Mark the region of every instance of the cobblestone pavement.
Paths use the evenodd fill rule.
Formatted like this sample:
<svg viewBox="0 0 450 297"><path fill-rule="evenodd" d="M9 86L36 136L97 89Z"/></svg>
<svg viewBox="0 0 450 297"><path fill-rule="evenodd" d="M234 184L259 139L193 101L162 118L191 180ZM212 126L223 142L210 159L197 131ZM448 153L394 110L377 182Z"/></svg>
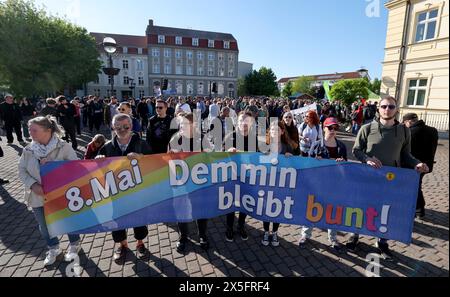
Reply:
<svg viewBox="0 0 450 297"><path fill-rule="evenodd" d="M178 236L176 224L157 224L149 226L149 235L146 243L151 254L145 261L135 258L135 242L131 229L128 237L131 250L123 264L119 265L112 260L113 242L110 233L102 233L82 236L82 249L80 256L83 276L99 277L110 276L188 276L196 277L237 276L364 276L368 263L365 256L374 251L375 238L362 237L359 250L355 253L335 251L328 246L326 232L319 230L313 231L313 240L306 249L299 249L297 243L301 228L291 225L282 225L279 230L280 240L280 247L263 247L260 242L263 233L262 222L247 218L249 239L245 242L238 238L232 244L224 241L225 225L225 218L217 218L209 221L208 230L211 246L207 253L199 248L196 235L192 234L192 242L187 248L184 256L175 251L175 246ZM381 260L381 276L449 276L449 199L448 168L449 140L441 140L437 153L435 171L424 178L424 192L427 202L427 214L423 220L416 220L415 224L412 244L408 246L399 242L390 241L397 262L386 262ZM66 276L67 263L60 261L48 268L42 267L46 249L45 242L41 239L34 217L23 203L23 187L18 178L17 165L22 148L18 143L8 146L5 137L0 143L6 155L0 159L0 177L9 179L10 183L0 187L0 276L26 276L30 277L47 276ZM79 139L82 146L91 138L88 134L83 134ZM341 136L350 147L353 140L350 135ZM65 249L68 245L67 237L63 236L60 246ZM345 234L340 234L339 239L344 242L349 236ZM190 224L191 230L196 226Z"/></svg>

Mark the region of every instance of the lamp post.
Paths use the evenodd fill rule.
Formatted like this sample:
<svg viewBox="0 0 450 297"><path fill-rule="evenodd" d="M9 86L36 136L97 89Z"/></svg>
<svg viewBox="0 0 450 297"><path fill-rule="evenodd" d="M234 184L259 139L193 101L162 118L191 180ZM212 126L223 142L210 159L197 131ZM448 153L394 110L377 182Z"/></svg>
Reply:
<svg viewBox="0 0 450 297"><path fill-rule="evenodd" d="M120 71L119 67L118 69L113 67L112 55L116 52L117 48L117 44L115 40L113 38L109 37L105 37L103 40L102 44L104 49L108 57L109 62L108 67L106 67L102 68L103 72L110 77L111 86L111 90L110 95L113 96L114 94L114 76L118 75Z"/></svg>

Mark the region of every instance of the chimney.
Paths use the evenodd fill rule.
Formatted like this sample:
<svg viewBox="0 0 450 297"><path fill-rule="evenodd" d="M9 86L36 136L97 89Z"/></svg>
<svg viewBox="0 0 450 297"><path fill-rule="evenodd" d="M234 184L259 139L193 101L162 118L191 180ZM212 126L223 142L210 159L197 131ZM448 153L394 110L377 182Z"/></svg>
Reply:
<svg viewBox="0 0 450 297"><path fill-rule="evenodd" d="M152 19L150 19L149 22L149 26L152 27L154 26L154 23Z"/></svg>

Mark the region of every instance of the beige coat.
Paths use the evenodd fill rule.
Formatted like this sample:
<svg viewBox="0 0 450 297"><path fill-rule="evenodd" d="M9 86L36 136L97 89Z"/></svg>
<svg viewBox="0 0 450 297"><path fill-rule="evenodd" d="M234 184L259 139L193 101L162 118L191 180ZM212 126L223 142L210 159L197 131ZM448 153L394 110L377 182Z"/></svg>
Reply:
<svg viewBox="0 0 450 297"><path fill-rule="evenodd" d="M35 157L29 146L24 148L24 149L19 162L19 177L25 188L24 198L28 206L33 208L42 207L44 204L44 198L31 191L31 186L35 183L41 184L40 167L39 159ZM46 159L49 161L78 160L75 152L69 143L64 142L59 139L58 143L53 151L49 153Z"/></svg>

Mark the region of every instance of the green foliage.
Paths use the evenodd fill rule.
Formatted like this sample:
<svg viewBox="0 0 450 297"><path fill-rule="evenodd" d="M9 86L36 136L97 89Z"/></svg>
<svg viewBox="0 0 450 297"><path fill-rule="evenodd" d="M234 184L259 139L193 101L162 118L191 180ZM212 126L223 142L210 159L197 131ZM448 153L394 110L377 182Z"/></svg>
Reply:
<svg viewBox="0 0 450 297"><path fill-rule="evenodd" d="M295 93L299 92L297 93L307 94L313 96L314 96L314 90L312 86L313 80L313 78L308 76L302 76L300 77L294 81L292 88L292 92Z"/></svg>
<svg viewBox="0 0 450 297"><path fill-rule="evenodd" d="M369 84L366 79L351 79L347 80L341 80L334 84L329 94L336 100L340 100L345 104L350 105L354 102L360 98L368 98L368 88Z"/></svg>
<svg viewBox="0 0 450 297"><path fill-rule="evenodd" d="M293 86L292 81L288 81L286 85L283 89L282 92L282 96L284 97L288 97L292 95L293 93Z"/></svg>
<svg viewBox="0 0 450 297"><path fill-rule="evenodd" d="M271 68L261 67L258 72L255 70L247 75L244 80L245 84L246 95L267 96L275 96L279 95L279 91L276 82L276 77Z"/></svg>
<svg viewBox="0 0 450 297"><path fill-rule="evenodd" d="M18 96L31 96L41 94L60 92L65 88L72 89L97 78L101 64L95 41L84 28L79 27L63 19L47 15L44 10L37 8L32 2L23 0L8 0L0 3L0 85L7 85L10 92Z"/></svg>

